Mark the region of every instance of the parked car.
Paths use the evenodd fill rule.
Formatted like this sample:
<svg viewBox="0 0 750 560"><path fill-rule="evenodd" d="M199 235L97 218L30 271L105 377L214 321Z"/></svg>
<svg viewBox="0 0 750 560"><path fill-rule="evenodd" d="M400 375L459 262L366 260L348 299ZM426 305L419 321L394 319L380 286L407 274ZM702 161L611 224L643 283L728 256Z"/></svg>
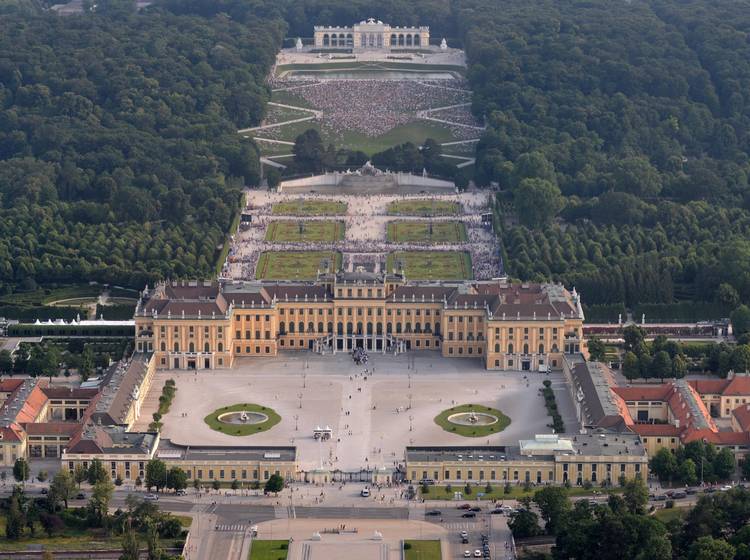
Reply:
<svg viewBox="0 0 750 560"><path fill-rule="evenodd" d="M480 551L482 550L476 549L474 551L474 557L477 558L481 558L482 556L482 552Z"/></svg>
<svg viewBox="0 0 750 560"><path fill-rule="evenodd" d="M501 515L505 514L505 511L503 509L499 508L491 509L489 513L493 515Z"/></svg>
<svg viewBox="0 0 750 560"><path fill-rule="evenodd" d="M682 499L687 497L687 492L683 491L674 491L671 497L674 499Z"/></svg>
<svg viewBox="0 0 750 560"><path fill-rule="evenodd" d="M470 508L470 511L479 512L481 511L481 507L477 506L475 506Z"/></svg>
<svg viewBox="0 0 750 560"><path fill-rule="evenodd" d="M85 493L81 492L80 492L76 495L76 499L82 500L86 498L86 497Z"/></svg>
<svg viewBox="0 0 750 560"><path fill-rule="evenodd" d="M723 492L731 490L734 487L731 485L725 485L721 487L720 490L721 491Z"/></svg>
<svg viewBox="0 0 750 560"><path fill-rule="evenodd" d="M461 538L468 538L468 532L466 530L462 530L459 534Z"/></svg>
<svg viewBox="0 0 750 560"><path fill-rule="evenodd" d="M464 544L469 544L469 540L468 537L462 537L461 539L461 543Z"/></svg>
<svg viewBox="0 0 750 560"><path fill-rule="evenodd" d="M43 495L47 495L48 493L48 489L46 488L42 488L41 490L41 494Z"/></svg>
<svg viewBox="0 0 750 560"><path fill-rule="evenodd" d="M144 496L144 500L149 501L157 501L159 500L159 496L155 494L149 493Z"/></svg>
<svg viewBox="0 0 750 560"><path fill-rule="evenodd" d="M178 489L176 493L177 496L183 496L187 495L187 491L184 489Z"/></svg>
<svg viewBox="0 0 750 560"><path fill-rule="evenodd" d="M471 511L467 511L460 516L463 518L474 518L476 517L476 513Z"/></svg>
<svg viewBox="0 0 750 560"><path fill-rule="evenodd" d="M698 493L698 489L696 488L688 488L684 491L689 495L693 495Z"/></svg>
<svg viewBox="0 0 750 560"><path fill-rule="evenodd" d="M667 496L664 494L660 494L655 496L654 497L654 501L665 501L667 500Z"/></svg>
<svg viewBox="0 0 750 560"><path fill-rule="evenodd" d="M439 510L428 510L430 511L426 511L425 514L427 516L441 516L442 514L443 513Z"/></svg>
<svg viewBox="0 0 750 560"><path fill-rule="evenodd" d="M465 550L464 553L464 558L471 558L472 553L471 552L470 550Z"/></svg>
<svg viewBox="0 0 750 560"><path fill-rule="evenodd" d="M466 503L460 505L459 506L458 504L457 509L463 510L467 510L471 509L471 505Z"/></svg>

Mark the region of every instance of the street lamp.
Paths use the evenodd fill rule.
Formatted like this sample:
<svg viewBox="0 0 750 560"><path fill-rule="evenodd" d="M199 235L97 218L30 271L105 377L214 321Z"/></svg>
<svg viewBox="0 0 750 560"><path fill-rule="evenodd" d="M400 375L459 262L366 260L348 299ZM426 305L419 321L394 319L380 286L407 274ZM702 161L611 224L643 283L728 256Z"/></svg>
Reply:
<svg viewBox="0 0 750 560"><path fill-rule="evenodd" d="M302 393L298 393L297 396L299 400L299 408L302 409L302 399L303 395Z"/></svg>
<svg viewBox="0 0 750 560"><path fill-rule="evenodd" d="M410 415L409 417L410 425L409 432L413 431L413 419L414 419L413 415Z"/></svg>
<svg viewBox="0 0 750 560"><path fill-rule="evenodd" d="M297 414L294 415L295 425L295 431L298 431L298 423L299 415Z"/></svg>

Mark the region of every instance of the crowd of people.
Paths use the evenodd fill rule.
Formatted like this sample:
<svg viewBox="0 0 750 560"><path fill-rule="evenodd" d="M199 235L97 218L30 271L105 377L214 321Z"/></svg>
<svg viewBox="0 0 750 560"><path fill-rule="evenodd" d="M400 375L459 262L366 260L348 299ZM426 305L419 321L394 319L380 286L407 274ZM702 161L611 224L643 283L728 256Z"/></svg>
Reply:
<svg viewBox="0 0 750 560"><path fill-rule="evenodd" d="M315 82L295 80L277 80L272 83L273 89L290 91L314 108L323 111L322 126L333 135L339 136L348 131L356 131L372 137L379 136L398 126L408 123L418 118L417 111L470 102L470 91L462 88L463 82L459 80L438 80L432 81L359 79L355 80L323 80ZM467 106L455 108L456 122L462 124L474 122ZM476 135L476 130L456 126L457 139L462 139L469 133ZM263 130L265 136L277 137L280 131L276 129ZM266 120L268 124L279 121L271 114Z"/></svg>
<svg viewBox="0 0 750 560"><path fill-rule="evenodd" d="M258 191L251 191L248 211L254 216L250 227L240 231L230 252L230 258L225 266L224 275L235 278L254 278L256 266L262 253L268 251L309 251L342 252L344 256L343 266L345 270L353 270L355 266L365 265L368 270L380 272L388 254L397 251L423 251L468 252L471 257L474 279L485 279L497 276L500 264L497 239L493 232L482 224L481 215L487 211L487 193L465 193L454 195L441 195L438 199L459 202L462 213L456 216L444 216L432 218L388 215L388 208L391 202L405 198L391 195L348 196L340 198L348 202L346 214L341 216L306 216L304 220L340 220L346 224L344 240L312 242L285 242L269 241L265 239L268 225L275 220L296 220L300 217L273 214L274 203L300 199L300 195L288 195ZM420 221L460 221L466 226L467 240L463 242L446 243L412 242L391 242L387 240L387 222L401 219ZM303 195L306 200L329 200L319 195Z"/></svg>

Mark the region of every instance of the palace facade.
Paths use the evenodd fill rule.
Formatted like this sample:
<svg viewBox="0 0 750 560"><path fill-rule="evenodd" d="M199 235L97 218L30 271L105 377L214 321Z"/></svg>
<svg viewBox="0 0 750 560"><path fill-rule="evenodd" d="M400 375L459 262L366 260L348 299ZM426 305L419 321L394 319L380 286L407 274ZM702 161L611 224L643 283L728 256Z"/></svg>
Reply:
<svg viewBox="0 0 750 560"><path fill-rule="evenodd" d="M425 26L415 27L392 27L388 24L370 18L350 26L314 26L314 48L374 49L422 48L429 47L429 27Z"/></svg>
<svg viewBox="0 0 750 560"><path fill-rule="evenodd" d="M235 358L251 356L275 356L280 350L331 353L362 348L376 353L437 350L445 357L482 359L489 370L536 370L561 369L563 355L585 352L582 330L583 318L579 295L556 284L511 284L504 280L427 283L407 282L402 275L358 271L319 275L315 282L167 282L144 290L135 311L136 351L154 354L157 369L203 369L230 368Z"/></svg>

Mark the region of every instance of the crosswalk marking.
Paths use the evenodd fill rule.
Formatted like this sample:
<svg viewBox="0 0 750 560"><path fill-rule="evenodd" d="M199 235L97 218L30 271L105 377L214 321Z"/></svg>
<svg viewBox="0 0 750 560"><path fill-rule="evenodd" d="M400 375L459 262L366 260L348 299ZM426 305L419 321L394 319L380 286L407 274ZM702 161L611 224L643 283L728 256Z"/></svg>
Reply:
<svg viewBox="0 0 750 560"><path fill-rule="evenodd" d="M460 530L475 530L477 526L477 523L457 522L450 522L448 523L443 523L442 526L447 529Z"/></svg>
<svg viewBox="0 0 750 560"><path fill-rule="evenodd" d="M243 524L220 524L215 526L215 531L230 532L241 532L247 529L247 526Z"/></svg>

